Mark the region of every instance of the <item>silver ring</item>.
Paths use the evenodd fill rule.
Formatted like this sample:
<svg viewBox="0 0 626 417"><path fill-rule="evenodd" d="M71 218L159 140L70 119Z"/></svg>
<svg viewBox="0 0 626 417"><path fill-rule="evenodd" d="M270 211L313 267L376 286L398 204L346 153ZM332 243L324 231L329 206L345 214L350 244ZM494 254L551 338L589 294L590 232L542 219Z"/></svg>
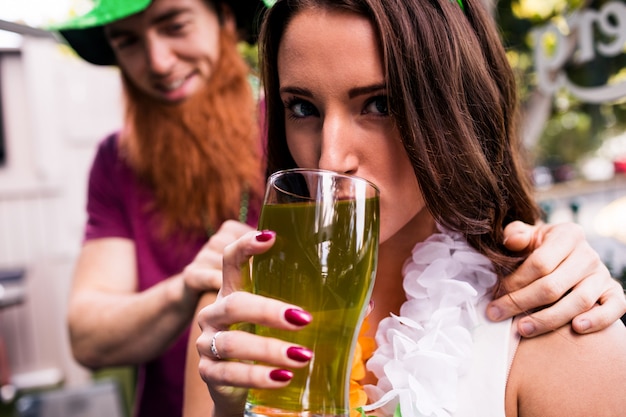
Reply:
<svg viewBox="0 0 626 417"><path fill-rule="evenodd" d="M217 331L213 336L211 340L210 350L213 355L217 360L221 360L222 358L220 355L216 346L216 342L217 338L222 332L223 331Z"/></svg>

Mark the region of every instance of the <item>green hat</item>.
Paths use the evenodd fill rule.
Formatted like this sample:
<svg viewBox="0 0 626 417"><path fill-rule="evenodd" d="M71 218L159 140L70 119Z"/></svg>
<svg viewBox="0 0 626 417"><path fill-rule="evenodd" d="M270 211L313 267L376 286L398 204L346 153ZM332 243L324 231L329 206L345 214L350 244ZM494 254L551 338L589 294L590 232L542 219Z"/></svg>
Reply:
<svg viewBox="0 0 626 417"><path fill-rule="evenodd" d="M98 65L116 65L116 59L105 35L104 26L115 21L125 18L145 10L150 4L152 0L94 0L94 7L85 14L48 28L53 31L58 31L79 56L90 63ZM225 3L233 10L239 30L245 35L245 40L251 43L255 41L258 29L258 17L265 4L270 4L270 0L211 0L214 4Z"/></svg>

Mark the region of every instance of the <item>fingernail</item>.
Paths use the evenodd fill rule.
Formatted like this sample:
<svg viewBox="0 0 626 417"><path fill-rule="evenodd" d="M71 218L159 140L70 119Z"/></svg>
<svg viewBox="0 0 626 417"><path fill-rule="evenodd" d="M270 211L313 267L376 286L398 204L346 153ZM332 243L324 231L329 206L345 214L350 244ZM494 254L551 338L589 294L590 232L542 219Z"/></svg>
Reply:
<svg viewBox="0 0 626 417"><path fill-rule="evenodd" d="M529 336L533 335L536 330L535 326L532 322L528 321L525 321L520 323L521 333L524 336Z"/></svg>
<svg viewBox="0 0 626 417"><path fill-rule="evenodd" d="M293 374L291 371L283 369L277 369L270 372L270 377L272 380L282 382L291 380L293 376Z"/></svg>
<svg viewBox="0 0 626 417"><path fill-rule="evenodd" d="M270 240L275 236L275 232L267 230L264 230L259 232L256 236L256 240L260 242L266 242Z"/></svg>
<svg viewBox="0 0 626 417"><path fill-rule="evenodd" d="M507 241L511 238L515 236L519 236L527 232L520 230L518 231L516 231L504 237L502 244L506 246Z"/></svg>
<svg viewBox="0 0 626 417"><path fill-rule="evenodd" d="M591 328L591 324L590 320L586 319L582 319L577 321L577 326L580 332L584 332L590 329Z"/></svg>
<svg viewBox="0 0 626 417"><path fill-rule="evenodd" d="M503 314L500 308L496 306L489 306L487 312L488 318L493 321L496 321L500 320Z"/></svg>
<svg viewBox="0 0 626 417"><path fill-rule="evenodd" d="M313 356L313 352L307 348L299 347L293 347L287 348L287 356L291 359L301 362L306 362L310 360Z"/></svg>
<svg viewBox="0 0 626 417"><path fill-rule="evenodd" d="M289 323L300 326L303 326L310 323L313 317L307 312L303 310L291 308L291 309L286 310L284 314L285 318Z"/></svg>

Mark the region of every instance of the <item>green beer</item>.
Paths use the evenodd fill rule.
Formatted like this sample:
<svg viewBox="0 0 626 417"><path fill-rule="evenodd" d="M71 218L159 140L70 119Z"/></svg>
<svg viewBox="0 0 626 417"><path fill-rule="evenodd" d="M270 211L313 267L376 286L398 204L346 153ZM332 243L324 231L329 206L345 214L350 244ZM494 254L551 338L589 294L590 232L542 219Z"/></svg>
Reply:
<svg viewBox="0 0 626 417"><path fill-rule="evenodd" d="M288 341L307 347L315 353L306 368L294 369L294 377L286 388L275 390L249 390L246 416L349 416L349 376L352 364L352 354L374 282L378 245L379 217L379 197L369 197L365 201L343 200L324 203L309 202L265 205L261 213L259 228L276 231L276 243L268 252L254 257L252 272L252 292L298 305L312 314L314 320L303 329L295 332L278 330L255 325L256 334Z"/></svg>

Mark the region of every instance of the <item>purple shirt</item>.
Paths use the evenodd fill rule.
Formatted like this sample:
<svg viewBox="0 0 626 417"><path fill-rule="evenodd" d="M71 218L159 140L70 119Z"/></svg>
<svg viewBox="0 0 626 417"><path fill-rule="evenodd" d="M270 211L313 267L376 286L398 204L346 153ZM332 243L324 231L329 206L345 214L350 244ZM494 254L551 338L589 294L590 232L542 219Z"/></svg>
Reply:
<svg viewBox="0 0 626 417"><path fill-rule="evenodd" d="M184 267L192 261L207 239L206 233L202 232L195 238L161 240L153 233L157 219L155 215L146 214L145 206L153 200L150 190L140 184L128 165L120 158L117 145L118 135L114 134L101 141L90 172L87 204L88 218L85 233L85 240L110 237L119 237L131 239L135 245L138 274L137 290L142 291L182 271ZM135 416L140 417L177 417L182 415L183 389L185 361L189 332L188 327L171 347L159 357L138 367L138 379ZM249 207L248 224L257 225L259 207Z"/></svg>

